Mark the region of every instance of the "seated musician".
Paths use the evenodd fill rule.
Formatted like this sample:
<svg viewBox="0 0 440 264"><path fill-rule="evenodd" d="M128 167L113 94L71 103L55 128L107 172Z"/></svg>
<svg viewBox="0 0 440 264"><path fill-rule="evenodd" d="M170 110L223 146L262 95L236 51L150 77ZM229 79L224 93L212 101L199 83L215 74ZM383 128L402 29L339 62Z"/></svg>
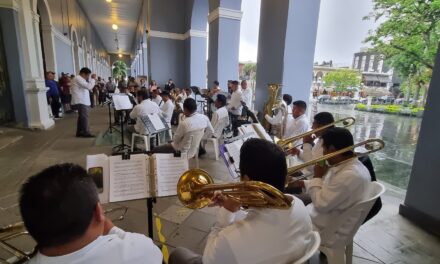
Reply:
<svg viewBox="0 0 440 264"><path fill-rule="evenodd" d="M302 161L306 162L323 156L322 138L322 134L325 133L325 130L315 132L316 140L311 135L303 138L303 144L302 149L297 148L293 148L289 151L291 155L297 155ZM325 126L329 124L334 123L334 118L332 114L328 112L320 112L314 116L314 118L312 126L312 130Z"/></svg>
<svg viewBox="0 0 440 264"><path fill-rule="evenodd" d="M137 92L137 97L139 104L138 104L134 107L130 113L130 118L134 120L136 120L136 125L135 123L134 127L128 127L129 131L133 132L133 130L138 133L142 133L143 126L142 125L137 119L140 117L145 116L149 114L156 114L154 113L160 114L161 112L159 106L155 103L151 101L148 91L144 90L141 90Z"/></svg>
<svg viewBox="0 0 440 264"><path fill-rule="evenodd" d="M368 170L354 155L352 150L328 159L328 164L336 167L329 168L327 165L316 165L314 169L314 174L313 179L309 180L295 182L296 185L306 189L306 193L310 195L311 203L307 206L314 225L319 231L329 225L335 218L355 204L367 198L369 191L370 175ZM325 155L353 145L354 143L353 137L349 130L344 128L334 127L327 130L322 136L323 155ZM345 226L340 231L339 237L346 235L348 230L350 230L351 226ZM329 241L322 242L330 244L338 240L338 236Z"/></svg>
<svg viewBox="0 0 440 264"><path fill-rule="evenodd" d="M290 263L294 262L303 256L307 250L312 236L312 223L305 207L301 200L291 195L285 195L291 202L291 207L287 209L261 208L252 208L244 209L236 201L221 194L221 192L216 192L211 206L219 206L217 222L208 236L203 256L199 256L184 248L177 248L170 256L169 263L201 263L208 264L217 263L221 264L248 263ZM269 184L283 192L287 170L284 153L277 145L261 139L250 139L243 144L240 153L240 169L243 181L255 180Z"/></svg>
<svg viewBox="0 0 440 264"><path fill-rule="evenodd" d="M184 140L186 134L195 130L204 129L209 131L214 132L213 128L207 116L197 113L197 104L195 100L191 98L187 98L183 104L183 111L185 118L179 122L178 126L174 134L173 139L171 143L160 146L154 148L152 152L155 153L173 153L177 151L182 151L182 149L186 143Z"/></svg>
<svg viewBox="0 0 440 264"><path fill-rule="evenodd" d="M309 129L309 123L308 119L306 115L307 105L304 101L299 100L294 102L293 101L292 112L293 119L287 120L286 128L284 132L283 138L288 138L302 134L308 131ZM302 139L294 143L294 145L302 144Z"/></svg>
<svg viewBox="0 0 440 264"><path fill-rule="evenodd" d="M112 221L105 217L102 206L99 201L96 187L92 179L83 168L77 165L66 163L50 167L31 177L21 188L19 206L24 223L29 233L37 243L38 253L27 263L34 264L92 263L96 264L123 263L162 263L162 256L161 252L151 239L142 234L126 232L113 225Z"/></svg>

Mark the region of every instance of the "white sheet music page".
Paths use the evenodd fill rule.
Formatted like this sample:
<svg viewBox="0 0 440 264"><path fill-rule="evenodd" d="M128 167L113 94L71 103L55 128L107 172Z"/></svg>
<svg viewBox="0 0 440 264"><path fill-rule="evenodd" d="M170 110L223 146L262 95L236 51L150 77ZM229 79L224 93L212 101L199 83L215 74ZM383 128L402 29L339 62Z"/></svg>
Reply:
<svg viewBox="0 0 440 264"><path fill-rule="evenodd" d="M164 124L160 118L158 114L151 114L149 115L148 115L150 119L150 120L153 125L155 129L156 130L160 130L165 129L165 125Z"/></svg>
<svg viewBox="0 0 440 264"><path fill-rule="evenodd" d="M241 134L249 134L249 137L254 138L260 138L258 134L252 125L253 124L246 124L248 125L243 125L239 128L241 128L243 133Z"/></svg>
<svg viewBox="0 0 440 264"><path fill-rule="evenodd" d="M225 148L226 148L230 157L232 157L234 166L238 169L239 168L240 158L240 151L242 144L243 146L243 142L242 140L238 140L228 144L225 144Z"/></svg>
<svg viewBox="0 0 440 264"><path fill-rule="evenodd" d="M113 99L114 107L117 110L128 110L133 108L133 107L132 103L131 103L128 95L124 94L113 94L112 99Z"/></svg>
<svg viewBox="0 0 440 264"><path fill-rule="evenodd" d="M123 160L121 155L110 157L110 202L124 201L145 198L150 196L148 176L148 165L147 156L143 154L137 154L131 155L129 160Z"/></svg>
<svg viewBox="0 0 440 264"><path fill-rule="evenodd" d="M177 184L180 177L184 172L188 170L188 162L187 158L183 155L180 157L174 157L174 154L155 154L156 163L157 193L157 197L161 197L175 195L177 194Z"/></svg>
<svg viewBox="0 0 440 264"><path fill-rule="evenodd" d="M86 160L86 166L88 173L93 179L97 187L100 203L108 203L109 201L109 159L107 155L103 154L98 154L96 155L87 155Z"/></svg>

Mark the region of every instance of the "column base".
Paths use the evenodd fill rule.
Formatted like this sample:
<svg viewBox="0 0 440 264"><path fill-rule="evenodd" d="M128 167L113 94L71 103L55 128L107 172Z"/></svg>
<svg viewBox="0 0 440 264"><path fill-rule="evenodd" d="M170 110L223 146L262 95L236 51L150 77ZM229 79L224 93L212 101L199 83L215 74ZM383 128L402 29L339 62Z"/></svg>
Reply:
<svg viewBox="0 0 440 264"><path fill-rule="evenodd" d="M54 126L55 122L49 116L46 94L47 89L43 80L38 78L34 79L26 80L26 84L25 93L26 99L28 106L28 127L34 129L45 130L50 128Z"/></svg>
<svg viewBox="0 0 440 264"><path fill-rule="evenodd" d="M430 233L440 237L440 219L435 219L435 218L420 211L414 208L404 204L399 205L399 214L411 221L421 228L429 232Z"/></svg>

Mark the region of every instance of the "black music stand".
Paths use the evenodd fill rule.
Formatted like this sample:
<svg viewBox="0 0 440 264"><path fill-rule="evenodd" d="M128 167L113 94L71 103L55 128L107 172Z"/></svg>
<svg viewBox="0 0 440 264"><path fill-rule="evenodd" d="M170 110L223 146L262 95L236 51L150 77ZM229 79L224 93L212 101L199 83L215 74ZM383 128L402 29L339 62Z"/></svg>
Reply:
<svg viewBox="0 0 440 264"><path fill-rule="evenodd" d="M108 129L105 132L103 136L105 137L106 136L113 133L113 130L120 132L117 127L114 126L112 121L111 108L112 103L113 103L110 96L107 96L107 102L106 100L103 104L108 106L109 125Z"/></svg>
<svg viewBox="0 0 440 264"><path fill-rule="evenodd" d="M122 113L132 109L134 107L133 106L128 95L124 94L120 94L116 95L113 95L113 101L115 108L116 111L120 111ZM124 139L124 125L123 114L120 115L120 119L121 139L121 144L117 145L118 146L113 147L113 152L123 152L131 148L130 146L125 144Z"/></svg>

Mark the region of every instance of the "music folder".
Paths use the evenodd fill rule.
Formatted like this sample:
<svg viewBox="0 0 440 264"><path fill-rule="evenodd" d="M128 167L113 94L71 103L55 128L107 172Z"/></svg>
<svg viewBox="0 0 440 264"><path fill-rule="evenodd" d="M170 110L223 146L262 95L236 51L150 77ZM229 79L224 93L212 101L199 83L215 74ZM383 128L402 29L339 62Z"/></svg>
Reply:
<svg viewBox="0 0 440 264"><path fill-rule="evenodd" d="M161 132L169 130L170 128L164 118L159 115L159 114L155 113L151 114L140 117L140 120L143 126L144 130L144 134L152 134Z"/></svg>
<svg viewBox="0 0 440 264"><path fill-rule="evenodd" d="M239 136L226 141L220 147L220 152L222 156L229 171L232 180L234 181L238 180L239 176L238 171L239 173L240 153L240 149L244 142L252 136L251 134L246 134Z"/></svg>
<svg viewBox="0 0 440 264"><path fill-rule="evenodd" d="M103 203L124 201L156 197L162 197L176 195L176 185L181 175L188 170L188 161L185 155L177 156L174 154L154 154L150 156L146 154L136 154L108 156L104 154L87 155L87 168L88 172L94 180L97 186L100 200Z"/></svg>

